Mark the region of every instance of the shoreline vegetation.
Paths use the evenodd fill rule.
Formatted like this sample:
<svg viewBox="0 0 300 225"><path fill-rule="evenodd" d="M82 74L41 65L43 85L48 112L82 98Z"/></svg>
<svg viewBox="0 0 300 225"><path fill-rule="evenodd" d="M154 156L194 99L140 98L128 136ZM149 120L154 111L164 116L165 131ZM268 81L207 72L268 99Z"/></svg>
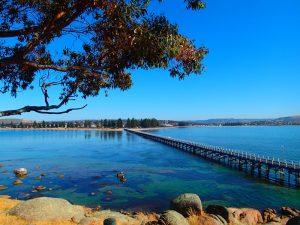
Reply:
<svg viewBox="0 0 300 225"><path fill-rule="evenodd" d="M58 198L41 197L23 201L18 200L6 195L0 195L0 224L3 225L67 225L159 225L237 225L300 225L300 211L296 209L284 206L278 212L274 209L268 208L261 211L251 208L229 208L219 205L209 205L204 209L200 198L197 194L186 193L176 197L170 202L170 206L168 210L160 214L154 212L150 213L134 211L136 212L119 211L120 212L103 209L99 206L95 208L90 208L83 206L73 205L66 200Z"/></svg>

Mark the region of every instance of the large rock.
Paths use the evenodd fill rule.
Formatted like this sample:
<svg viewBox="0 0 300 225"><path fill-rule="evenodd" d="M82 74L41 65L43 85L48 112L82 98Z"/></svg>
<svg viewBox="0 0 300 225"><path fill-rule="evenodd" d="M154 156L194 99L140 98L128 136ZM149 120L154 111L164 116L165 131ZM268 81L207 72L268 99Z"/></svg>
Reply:
<svg viewBox="0 0 300 225"><path fill-rule="evenodd" d="M41 197L42 198L37 198L25 201L17 205L8 212L10 215L14 215L22 218L29 221L50 220L54 220L58 219L67 220L80 221L84 216L84 212L78 208L74 206L67 201L66 200L57 198Z"/></svg>
<svg viewBox="0 0 300 225"><path fill-rule="evenodd" d="M161 215L159 222L158 220L158 223L160 225L189 225L188 221L179 213L173 210L169 210L165 212Z"/></svg>
<svg viewBox="0 0 300 225"><path fill-rule="evenodd" d="M188 218L190 224L205 225L227 225L227 223L224 218L218 215L208 214L203 214L203 213L200 215L194 215Z"/></svg>
<svg viewBox="0 0 300 225"><path fill-rule="evenodd" d="M98 218L103 223L105 219L112 218L116 219L118 225L119 224L134 225L138 225L139 223L139 221L129 216L125 215L121 213L108 210L104 210L96 212L95 212L91 215L94 217Z"/></svg>
<svg viewBox="0 0 300 225"><path fill-rule="evenodd" d="M202 210L202 204L200 199L198 195L190 193L186 193L176 197L176 198L171 201L171 205L170 208L180 213L184 216L187 217L191 214L200 214Z"/></svg>
<svg viewBox="0 0 300 225"><path fill-rule="evenodd" d="M262 215L261 214L258 210L249 208L240 208L242 209L234 208L228 208L228 210L231 214L232 215L232 219L237 222L232 222L230 223L234 223L238 222L242 224L249 225L255 225L261 223L263 223Z"/></svg>
<svg viewBox="0 0 300 225"><path fill-rule="evenodd" d="M277 218L277 213L275 209L268 208L264 210L263 213L263 220L265 223L270 222L280 222L278 221L274 221L275 218Z"/></svg>
<svg viewBox="0 0 300 225"><path fill-rule="evenodd" d="M218 205L210 205L205 209L206 213L207 213L215 215L219 215L220 216L226 220L226 222L230 222L230 214L226 207Z"/></svg>
<svg viewBox="0 0 300 225"><path fill-rule="evenodd" d="M288 207L282 207L281 210L281 214L284 216L291 217L295 217L300 215L300 212L296 209Z"/></svg>
<svg viewBox="0 0 300 225"><path fill-rule="evenodd" d="M295 217L289 220L288 221L286 225L300 225L300 216L296 216L298 217Z"/></svg>
<svg viewBox="0 0 300 225"><path fill-rule="evenodd" d="M99 219L92 217L86 217L84 218L80 221L78 225L93 225L100 221Z"/></svg>

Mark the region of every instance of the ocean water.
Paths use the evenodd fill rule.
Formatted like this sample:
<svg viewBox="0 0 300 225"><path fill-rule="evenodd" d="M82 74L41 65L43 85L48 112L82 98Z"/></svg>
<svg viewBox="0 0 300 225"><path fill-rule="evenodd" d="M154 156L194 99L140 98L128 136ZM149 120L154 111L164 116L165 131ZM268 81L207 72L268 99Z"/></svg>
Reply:
<svg viewBox="0 0 300 225"><path fill-rule="evenodd" d="M100 205L104 208L115 209L154 211L160 212L168 208L170 200L179 194L187 192L197 193L205 206L212 204L219 204L235 207L253 207L261 209L268 207L278 208L286 205L300 209L300 190L286 187L277 186L194 156L126 132L88 131L29 131L0 130L0 164L4 167L0 168L0 184L6 185L8 189L0 191L0 195L7 194L19 199L26 199L41 196L48 196L65 198L73 203L85 205L92 207ZM220 146L263 154L268 154L293 160L300 159L300 127L202 127L204 128L165 129L150 131L158 134ZM19 167L26 167L29 171L29 175L23 179L23 185L14 186L12 182L16 179L12 170ZM52 191L32 192L33 188L40 184L53 189ZM125 183L121 183L116 176L117 171L123 171L127 179ZM34 180L42 173L47 173L41 180ZM106 192L112 190L112 195ZM63 174L65 178L58 178Z"/></svg>

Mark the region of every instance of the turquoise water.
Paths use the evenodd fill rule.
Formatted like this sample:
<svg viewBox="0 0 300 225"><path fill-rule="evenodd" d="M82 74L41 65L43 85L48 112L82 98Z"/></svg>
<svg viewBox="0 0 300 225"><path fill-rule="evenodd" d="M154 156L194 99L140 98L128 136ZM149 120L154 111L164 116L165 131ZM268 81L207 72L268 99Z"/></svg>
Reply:
<svg viewBox="0 0 300 225"><path fill-rule="evenodd" d="M263 208L268 207L278 208L285 205L300 208L300 190L276 186L193 156L164 145L124 132L76 131L2 131L0 133L0 164L4 166L0 170L0 184L6 185L8 189L0 191L0 195L7 194L20 199L25 199L40 196L49 196L65 198L74 203L92 206L100 205L104 208L153 211L161 211L169 207L170 200L177 195L186 192L198 193L204 204L221 204L226 206ZM159 134L237 149L266 153L270 152L281 157L300 158L300 127L232 127L226 128L207 128L167 129L152 131ZM29 174L24 180L22 185L16 186L12 184L15 179L13 169L18 167L25 167L29 170ZM32 193L33 186L43 185L54 190ZM123 184L116 177L117 171L124 171L127 181ZM40 180L33 180L42 173L48 174ZM107 194L108 189L112 191L111 195ZM58 178L62 173L65 178Z"/></svg>

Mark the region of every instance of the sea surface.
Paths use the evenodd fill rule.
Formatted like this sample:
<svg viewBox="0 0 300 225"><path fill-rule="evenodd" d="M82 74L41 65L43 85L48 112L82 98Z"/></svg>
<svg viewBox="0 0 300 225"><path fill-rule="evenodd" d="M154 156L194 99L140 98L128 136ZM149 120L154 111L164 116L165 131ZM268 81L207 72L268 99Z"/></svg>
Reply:
<svg viewBox="0 0 300 225"><path fill-rule="evenodd" d="M0 184L6 185L8 189L0 191L0 195L7 194L19 199L26 199L41 196L62 197L73 203L93 207L100 205L104 208L116 209L154 211L160 212L168 208L170 200L179 194L187 192L197 193L205 206L212 204L219 204L235 207L253 207L261 209L268 207L279 208L286 205L300 209L300 189L295 189L272 184L177 150L171 147L160 144L126 132L90 131L57 131L35 130L0 130L0 166ZM164 129L148 131L161 135L207 144L245 151L263 155L296 161L300 159L300 126L283 126L281 127L209 127ZM26 167L30 174L22 180L23 184L16 186L12 185L15 178L13 170L19 167ZM38 192L31 192L39 184L54 189ZM122 170L126 177L126 183L121 183L115 174ZM43 173L47 174L39 180L34 179Z"/></svg>

